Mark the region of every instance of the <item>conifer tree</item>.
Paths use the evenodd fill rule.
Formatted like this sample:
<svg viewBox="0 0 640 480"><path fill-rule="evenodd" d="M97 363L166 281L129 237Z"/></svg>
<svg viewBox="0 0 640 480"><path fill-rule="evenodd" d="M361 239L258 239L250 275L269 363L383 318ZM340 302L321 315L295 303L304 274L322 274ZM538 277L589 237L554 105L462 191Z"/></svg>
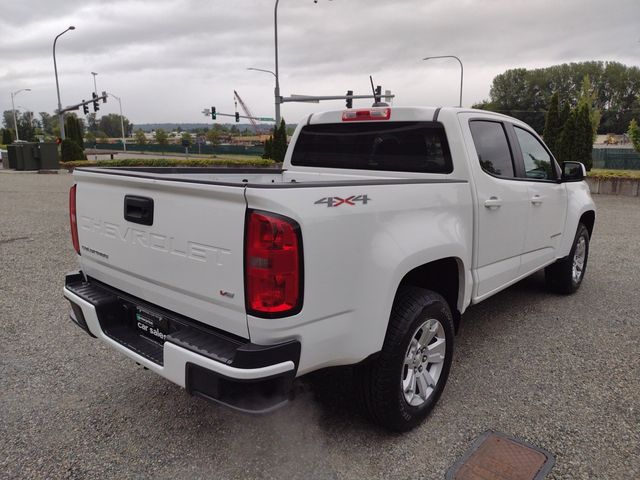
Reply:
<svg viewBox="0 0 640 480"><path fill-rule="evenodd" d="M558 145L558 161L562 163L569 161L579 161L576 157L576 132L577 114L575 109L570 111L567 119L563 126Z"/></svg>
<svg viewBox="0 0 640 480"><path fill-rule="evenodd" d="M279 126L274 127L274 131L272 139L271 150L271 158L276 162L283 162L286 152L287 147L287 143L286 124L283 118Z"/></svg>
<svg viewBox="0 0 640 480"><path fill-rule="evenodd" d="M272 137L269 138L265 140L264 151L262 158L266 159L270 159L272 156Z"/></svg>
<svg viewBox="0 0 640 480"><path fill-rule="evenodd" d="M558 141L562 126L560 123L559 96L556 91L551 97L549 109L548 109L545 121L545 126L543 132L543 138L545 142L555 156L558 156Z"/></svg>
<svg viewBox="0 0 640 480"><path fill-rule="evenodd" d="M583 103L576 110L575 144L576 152L576 160L582 162L585 166L587 171L591 170L593 162L592 159L593 137L593 127L592 120L590 116L590 109L588 105Z"/></svg>

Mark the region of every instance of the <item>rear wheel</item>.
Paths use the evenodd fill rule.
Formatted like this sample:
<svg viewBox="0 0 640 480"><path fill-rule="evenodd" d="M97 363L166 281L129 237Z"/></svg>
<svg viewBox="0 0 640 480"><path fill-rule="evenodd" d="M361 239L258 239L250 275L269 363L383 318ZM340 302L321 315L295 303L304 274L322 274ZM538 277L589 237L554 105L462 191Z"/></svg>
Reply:
<svg viewBox="0 0 640 480"><path fill-rule="evenodd" d="M580 286L585 275L589 251L589 233L586 227L581 223L579 223L575 238L569 255L566 257L557 261L545 269L545 279L549 289L558 293L567 294L574 293Z"/></svg>
<svg viewBox="0 0 640 480"><path fill-rule="evenodd" d="M393 308L387 333L381 352L377 358L359 370L365 406L374 421L393 431L406 431L418 425L431 411L443 391L450 369L453 352L454 327L449 306L442 296L434 292L414 287L404 287L399 291Z"/></svg>

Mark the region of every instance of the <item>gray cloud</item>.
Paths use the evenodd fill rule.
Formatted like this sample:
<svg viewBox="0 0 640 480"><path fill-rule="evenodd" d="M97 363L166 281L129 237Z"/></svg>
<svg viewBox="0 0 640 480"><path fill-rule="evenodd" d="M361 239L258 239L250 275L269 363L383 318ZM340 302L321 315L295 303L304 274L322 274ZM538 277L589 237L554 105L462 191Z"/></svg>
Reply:
<svg viewBox="0 0 640 480"><path fill-rule="evenodd" d="M615 0L604 6L597 0L538 1L510 0L405 0L401 2L385 0L318 0L281 0L279 10L280 70L283 93L340 94L351 88L360 94L369 92L368 74L397 94L396 104L454 104L457 100L458 65L448 60L421 62L425 55L454 54L462 58L465 65L465 105L486 98L492 77L508 68L545 66L563 62L596 59L638 64L640 59L639 4L638 0ZM0 109L10 108L9 92L26 87L33 90L21 97L21 104L36 111L55 109L56 102L51 49L54 36L73 23L77 28L59 39L57 50L63 104L71 104L89 96L93 86L90 71L98 71L98 88L122 96L125 113L133 122L206 120L199 113L204 106L216 105L219 111L233 110L232 91L237 89L257 115L272 115L273 77L245 69L250 66L273 69L273 0L237 0L67 1L28 0L4 5L0 25ZM342 107L342 102L319 104L285 104L283 114L291 122L312 111ZM111 102L101 108L101 113L117 111Z"/></svg>

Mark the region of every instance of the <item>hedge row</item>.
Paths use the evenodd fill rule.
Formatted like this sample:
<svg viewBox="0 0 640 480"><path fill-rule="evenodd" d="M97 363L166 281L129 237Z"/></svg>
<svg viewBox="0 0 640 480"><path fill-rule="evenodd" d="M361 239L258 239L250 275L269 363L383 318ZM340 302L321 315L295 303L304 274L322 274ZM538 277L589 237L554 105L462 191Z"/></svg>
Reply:
<svg viewBox="0 0 640 480"><path fill-rule="evenodd" d="M96 161L84 160L61 162L61 167L70 170L79 167L93 167L97 166L102 167L194 167L231 166L248 167L252 166L265 167L271 167L276 166L272 160L256 158L255 160L215 159L190 159L186 160L163 158L165 159L126 159L102 161L98 162Z"/></svg>
<svg viewBox="0 0 640 480"><path fill-rule="evenodd" d="M620 179L640 179L640 170L625 170L603 169L594 169L587 173L589 178L606 179L611 179L615 178Z"/></svg>

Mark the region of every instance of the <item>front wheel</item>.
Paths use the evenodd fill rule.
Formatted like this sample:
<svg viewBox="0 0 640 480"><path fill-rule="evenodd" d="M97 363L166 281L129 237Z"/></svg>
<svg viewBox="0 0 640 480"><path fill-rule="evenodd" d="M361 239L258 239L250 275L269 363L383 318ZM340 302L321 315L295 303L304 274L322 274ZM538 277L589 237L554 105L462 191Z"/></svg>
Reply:
<svg viewBox="0 0 640 480"><path fill-rule="evenodd" d="M454 329L450 308L442 296L434 292L414 287L403 287L398 293L393 308L388 329L381 352L376 359L360 368L361 385L365 404L370 415L376 422L393 431L406 431L419 425L434 407L444 388L450 369L453 353Z"/></svg>
<svg viewBox="0 0 640 480"><path fill-rule="evenodd" d="M586 270L589 251L589 233L587 228L581 223L579 223L572 247L568 256L545 268L545 279L549 289L558 293L567 294L571 294L578 290L583 280Z"/></svg>

